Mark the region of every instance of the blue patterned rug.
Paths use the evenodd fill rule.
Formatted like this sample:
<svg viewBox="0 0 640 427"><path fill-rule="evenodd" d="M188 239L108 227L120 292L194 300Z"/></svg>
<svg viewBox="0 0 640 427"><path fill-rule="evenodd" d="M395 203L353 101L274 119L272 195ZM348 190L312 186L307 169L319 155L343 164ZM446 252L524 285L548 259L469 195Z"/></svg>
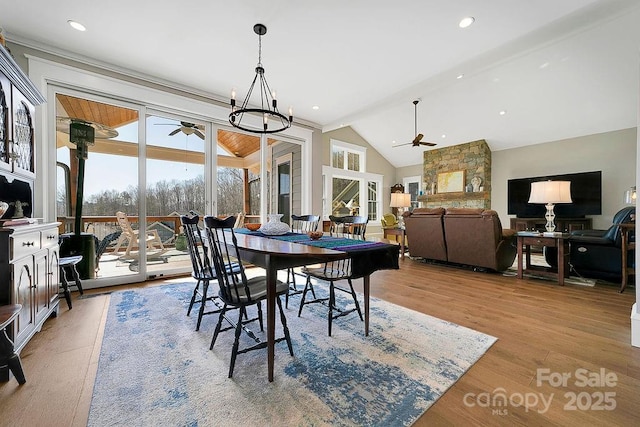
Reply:
<svg viewBox="0 0 640 427"><path fill-rule="evenodd" d="M295 357L290 356L284 342L276 345L275 382L267 382L266 349L239 355L232 380L227 378L233 331L222 332L212 352L209 346L217 315L205 316L200 331L195 333L196 309L189 318L185 315L194 283L179 283L112 293L89 417L88 426L218 426L223 425L300 426L394 426L411 425L490 348L496 338L373 298L371 302L371 329L368 337L364 337L364 325L355 314L334 320L332 337L327 336L326 307L316 304L305 306L301 317L297 318L298 296L291 297L286 313L292 337ZM256 324L253 332L264 338Z"/></svg>

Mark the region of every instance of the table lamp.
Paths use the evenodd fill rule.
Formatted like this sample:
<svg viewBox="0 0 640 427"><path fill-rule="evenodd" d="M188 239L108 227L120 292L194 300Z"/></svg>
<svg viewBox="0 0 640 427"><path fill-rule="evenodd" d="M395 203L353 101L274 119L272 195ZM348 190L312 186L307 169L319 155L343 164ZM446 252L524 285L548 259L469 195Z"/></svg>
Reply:
<svg viewBox="0 0 640 427"><path fill-rule="evenodd" d="M404 209L411 206L411 194L407 193L402 193L396 192L398 193L391 193L391 198L390 207L398 209L398 220L400 227L404 226L402 214Z"/></svg>
<svg viewBox="0 0 640 427"><path fill-rule="evenodd" d="M624 203L630 205L635 205L636 203L637 194L636 191L636 187L634 186L626 190L624 194Z"/></svg>
<svg viewBox="0 0 640 427"><path fill-rule="evenodd" d="M536 203L545 204L547 210L545 215L546 223L545 227L548 232L555 232L555 227L554 220L555 216L554 211L554 207L556 203L572 203L570 187L572 182L568 181L540 181L531 183L531 189L529 203Z"/></svg>

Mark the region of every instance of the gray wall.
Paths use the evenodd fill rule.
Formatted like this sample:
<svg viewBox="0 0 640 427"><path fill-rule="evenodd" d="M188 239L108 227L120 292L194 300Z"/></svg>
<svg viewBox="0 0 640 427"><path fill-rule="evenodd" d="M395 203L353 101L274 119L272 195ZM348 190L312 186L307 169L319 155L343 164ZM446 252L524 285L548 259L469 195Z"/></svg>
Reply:
<svg viewBox="0 0 640 427"><path fill-rule="evenodd" d="M507 183L508 179L558 174L597 171L602 171L602 215L591 216L594 228L607 229L612 223L613 215L624 206L623 199L624 191L636 183L636 158L637 128L621 130L512 149L492 152L492 209L497 210L504 227L508 227L510 217L507 213Z"/></svg>

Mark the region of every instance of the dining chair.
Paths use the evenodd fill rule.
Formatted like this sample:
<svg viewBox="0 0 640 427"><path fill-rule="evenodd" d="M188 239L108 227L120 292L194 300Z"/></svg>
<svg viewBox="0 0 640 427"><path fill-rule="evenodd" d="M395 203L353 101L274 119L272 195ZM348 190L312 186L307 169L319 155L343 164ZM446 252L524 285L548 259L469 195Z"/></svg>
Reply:
<svg viewBox="0 0 640 427"><path fill-rule="evenodd" d="M298 233L305 234L312 231L317 231L320 220L320 216L314 215L297 215L291 214L291 231L294 233ZM285 298L285 308L288 308L289 296L294 295L301 294L303 291L297 288L297 285L295 280L296 272L293 268L287 268L287 277L286 282L289 288Z"/></svg>
<svg viewBox="0 0 640 427"><path fill-rule="evenodd" d="M216 280L216 276L209 260L208 249L203 240L201 230L198 225L200 220L200 216L190 216L184 215L180 217L183 233L186 237L188 250L192 265L192 277L197 281L188 307L187 316L189 316L195 303L200 303L196 328L196 332L199 330L203 315L219 313L221 309L216 303L217 295L209 296L208 291L209 285L211 280ZM206 312L205 307L208 301L216 304L216 309Z"/></svg>
<svg viewBox="0 0 640 427"><path fill-rule="evenodd" d="M350 257L329 262L319 266L311 266L303 267L302 271L307 277L298 312L299 318L305 304L321 303L328 306L328 336L332 335L332 320L347 315L353 312L357 312L362 322L364 320L358 299L353 287L352 280L359 278L352 274ZM350 239L364 240L368 218L361 216L348 216L338 217L330 216L331 223L330 228L330 235ZM329 282L329 297L316 297L311 278ZM354 303L354 308L340 307L336 304L335 294L337 290L350 294ZM335 283L343 280L347 281L349 288L339 287ZM308 291L312 293L313 299L307 300Z"/></svg>
<svg viewBox="0 0 640 427"><path fill-rule="evenodd" d="M266 276L247 278L245 272L233 227L236 219L235 217L220 219L207 215L204 219L212 261L218 279L219 291L218 295L223 305L211 342L210 349L212 349L220 332L231 328L222 329L223 319L230 321L227 315L230 310L238 310L238 317L235 326L235 336L231 358L228 378L232 378L237 355L251 351L268 347L266 342L259 339L246 325L257 320L260 324L260 330L263 331L262 312L258 303L258 317L248 318L247 313L247 307L265 300L267 295L267 283ZM281 295L286 295L288 288L287 284L278 280L276 286L276 301L280 314L284 337L276 338L275 342L286 341L289 349L290 355L293 356L293 348L286 319L280 298ZM256 343L251 346L239 349L240 336L243 329L252 340ZM238 274L232 274L232 265L238 265L239 270Z"/></svg>

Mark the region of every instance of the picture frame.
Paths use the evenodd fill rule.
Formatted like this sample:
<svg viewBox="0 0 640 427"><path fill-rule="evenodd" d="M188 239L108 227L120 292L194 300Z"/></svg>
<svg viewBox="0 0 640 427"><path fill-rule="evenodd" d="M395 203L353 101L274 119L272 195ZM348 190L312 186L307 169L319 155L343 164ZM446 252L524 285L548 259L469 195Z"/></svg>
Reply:
<svg viewBox="0 0 640 427"><path fill-rule="evenodd" d="M438 173L437 178L437 189L438 193L442 193L463 192L465 187L465 170L459 170L455 171Z"/></svg>

